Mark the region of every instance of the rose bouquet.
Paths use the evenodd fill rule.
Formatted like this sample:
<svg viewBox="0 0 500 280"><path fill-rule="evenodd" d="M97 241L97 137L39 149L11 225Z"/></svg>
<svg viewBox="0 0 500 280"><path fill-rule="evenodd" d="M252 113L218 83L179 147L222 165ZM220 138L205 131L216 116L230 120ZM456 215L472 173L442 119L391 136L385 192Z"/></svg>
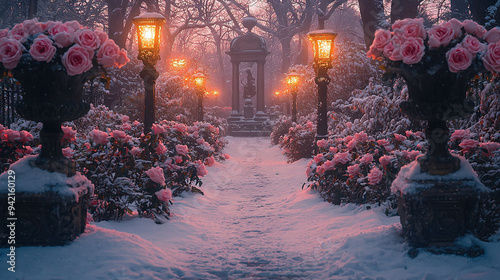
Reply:
<svg viewBox="0 0 500 280"><path fill-rule="evenodd" d="M35 18L15 25L12 29L6 29L0 30L0 72L5 74L7 70L20 82L25 92L24 101L31 104L40 103L74 103L81 98L84 83L90 78L100 73L105 73L105 67L121 67L129 61L126 51L120 48L102 31L94 31L82 26L77 21L61 22L38 22ZM30 119L29 115L23 117ZM33 110L28 108L28 112Z"/></svg>
<svg viewBox="0 0 500 280"><path fill-rule="evenodd" d="M405 79L412 95L411 90L430 93L410 96L410 99L423 99L418 101L429 101L429 97L435 101L444 102L460 103L470 79L478 73L489 71L494 74L500 72L500 28L494 28L488 31L482 26L471 20L461 21L454 19L432 27L428 29L424 28L423 18L398 20L392 26L392 31L381 29L376 31L374 41L369 50L367 55L375 59L386 59L385 70L389 73L398 73Z"/></svg>

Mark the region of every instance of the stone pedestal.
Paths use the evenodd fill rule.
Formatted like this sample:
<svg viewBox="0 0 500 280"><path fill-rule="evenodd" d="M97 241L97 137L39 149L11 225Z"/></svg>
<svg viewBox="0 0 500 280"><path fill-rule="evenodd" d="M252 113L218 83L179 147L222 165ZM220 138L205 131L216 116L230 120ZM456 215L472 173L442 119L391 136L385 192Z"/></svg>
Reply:
<svg viewBox="0 0 500 280"><path fill-rule="evenodd" d="M6 172L0 175L0 184L10 187L0 189L0 247L21 246L52 246L65 245L72 241L85 230L87 213L87 206L94 189L92 183L82 175L78 173L71 177L58 173L52 173L29 165L37 157L29 155L11 166L12 171L10 175ZM15 196L15 200L7 198ZM6 203L11 200L15 203ZM11 240L15 240L15 244Z"/></svg>
<svg viewBox="0 0 500 280"><path fill-rule="evenodd" d="M254 117L254 110L253 106L252 101L251 99L247 99L245 100L244 111L244 118L246 119L250 119Z"/></svg>
<svg viewBox="0 0 500 280"><path fill-rule="evenodd" d="M461 157L459 170L446 176L431 175L422 172L417 160L402 168L391 188L398 198L398 209L403 231L403 235L410 245L417 248L422 247L429 247L452 248L456 239L468 233L473 233L477 227L479 212L479 201L481 193L490 191L480 183L471 166L465 159Z"/></svg>

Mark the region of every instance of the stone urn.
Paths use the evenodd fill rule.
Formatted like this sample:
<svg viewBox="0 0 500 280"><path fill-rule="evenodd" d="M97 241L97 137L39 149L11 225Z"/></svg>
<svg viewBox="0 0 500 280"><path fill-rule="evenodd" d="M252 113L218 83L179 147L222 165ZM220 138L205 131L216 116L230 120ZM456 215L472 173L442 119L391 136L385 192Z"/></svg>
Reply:
<svg viewBox="0 0 500 280"><path fill-rule="evenodd" d="M448 147L450 136L447 121L467 117L473 112L474 103L466 97L467 86L475 74L474 70L457 73L451 73L446 66L433 71L417 67L388 68L391 71L400 74L407 83L409 98L400 104L401 111L411 118L428 121L425 132L428 143L428 149L425 155L418 157L416 161L402 168L392 186L392 191L396 194L398 201L398 211L400 216L404 237L412 247L428 247L451 248L450 252L456 251L454 243L457 238L469 233L473 233L477 228L480 193L489 191L480 182L472 168L465 158L450 154Z"/></svg>
<svg viewBox="0 0 500 280"><path fill-rule="evenodd" d="M15 212L9 212L7 205L1 204L0 209L1 217L15 218L15 246L43 246L64 245L73 240L85 230L87 213L87 207L90 197L93 193L93 184L76 170L75 162L65 157L62 152L61 142L64 134L61 128L62 122L75 120L85 115L90 110L90 104L82 102L83 86L88 79L97 73L97 66L81 74L72 76L68 75L65 68L58 64L42 64L29 59L24 59L21 66L11 70L12 75L20 82L23 89L23 97L15 106L17 113L25 119L44 123L40 133L41 145L41 153L37 156L27 156L9 167L16 174L13 183L15 187ZM7 237L12 235L12 231L4 225L8 219L2 219L0 234L1 246L11 246L7 242ZM11 178L7 179L8 174L4 173L0 178L0 182L7 181L11 184ZM8 193L3 190L0 194L0 200L7 201Z"/></svg>

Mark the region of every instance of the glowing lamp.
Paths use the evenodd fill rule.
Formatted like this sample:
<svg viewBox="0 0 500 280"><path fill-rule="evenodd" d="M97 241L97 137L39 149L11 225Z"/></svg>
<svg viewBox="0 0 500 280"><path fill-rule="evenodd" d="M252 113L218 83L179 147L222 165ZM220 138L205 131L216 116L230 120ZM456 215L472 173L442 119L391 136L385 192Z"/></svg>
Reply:
<svg viewBox="0 0 500 280"><path fill-rule="evenodd" d="M298 87L299 80L299 76L298 74L294 72L290 72L287 76L286 78L286 82L290 88L291 89L296 89L297 85Z"/></svg>
<svg viewBox="0 0 500 280"><path fill-rule="evenodd" d="M148 12L134 18L133 21L136 27L138 38L138 46L139 52L138 59L139 59L147 63L154 64L159 58L159 52L161 29L164 24L166 20L161 14L152 12Z"/></svg>
<svg viewBox="0 0 500 280"><path fill-rule="evenodd" d="M194 73L193 77L195 85L200 88L204 86L205 82L205 75L202 73L199 72L195 74Z"/></svg>
<svg viewBox="0 0 500 280"><path fill-rule="evenodd" d="M334 51L334 41L337 35L333 32L329 30L316 30L308 33L308 37L312 45L314 60L314 64L315 68L332 68L331 64Z"/></svg>
<svg viewBox="0 0 500 280"><path fill-rule="evenodd" d="M184 59L172 59L171 64L172 69L179 71L185 69L187 65L187 61Z"/></svg>

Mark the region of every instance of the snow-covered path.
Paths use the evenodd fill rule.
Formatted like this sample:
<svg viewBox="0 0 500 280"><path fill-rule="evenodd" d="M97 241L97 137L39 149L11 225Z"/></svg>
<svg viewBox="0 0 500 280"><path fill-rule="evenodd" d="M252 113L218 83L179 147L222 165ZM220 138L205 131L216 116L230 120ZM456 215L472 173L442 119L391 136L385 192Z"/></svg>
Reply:
<svg viewBox="0 0 500 280"><path fill-rule="evenodd" d="M174 201L171 220L163 225L156 225L150 220L133 217L120 221L101 222L88 226L87 231L69 246L40 248L17 248L17 273L6 275L4 267L0 272L0 280L5 275L13 278L5 279L86 279L152 279L409 279L500 279L500 242L483 243L472 238L464 238L464 242L476 242L487 250L484 256L474 259L457 256L435 255L423 252L415 259L408 258L406 245L401 238L399 218L383 215L384 208L349 205L340 207L324 202L315 191L301 190L302 184L306 182L305 169L308 159L288 164L278 147L269 145L269 138L228 138L229 143L225 150L232 158L207 169L209 173L203 180L204 196L189 194ZM6 249L0 249L0 260L5 264Z"/></svg>

